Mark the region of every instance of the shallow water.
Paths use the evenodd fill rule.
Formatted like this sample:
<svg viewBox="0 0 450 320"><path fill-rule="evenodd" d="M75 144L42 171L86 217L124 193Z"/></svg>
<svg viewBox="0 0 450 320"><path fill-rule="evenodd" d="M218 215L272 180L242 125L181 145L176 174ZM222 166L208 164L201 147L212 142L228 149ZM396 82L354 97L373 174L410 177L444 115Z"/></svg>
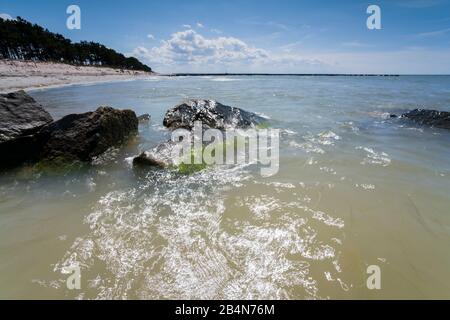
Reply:
<svg viewBox="0 0 450 320"><path fill-rule="evenodd" d="M30 92L56 119L70 113L92 110L100 105L134 109L137 114L148 113L152 115L151 125L140 125L140 137L118 150L111 150L92 166L68 172L41 172L25 167L0 176L0 298L32 298L85 299L104 298L131 299L204 298L303 299L450 298L450 131L421 127L399 119L389 119L386 115L420 107L450 110L450 76L403 76L394 78L374 77L198 77L168 78L70 87ZM281 129L279 174L265 179L254 166L211 167L188 177L169 170L134 171L126 159L167 139L170 135L161 125L165 110L186 98L210 98L271 117L272 127ZM81 290L68 290L61 268L75 265L81 266ZM381 270L381 290L369 290L366 286L368 265L378 265Z"/></svg>

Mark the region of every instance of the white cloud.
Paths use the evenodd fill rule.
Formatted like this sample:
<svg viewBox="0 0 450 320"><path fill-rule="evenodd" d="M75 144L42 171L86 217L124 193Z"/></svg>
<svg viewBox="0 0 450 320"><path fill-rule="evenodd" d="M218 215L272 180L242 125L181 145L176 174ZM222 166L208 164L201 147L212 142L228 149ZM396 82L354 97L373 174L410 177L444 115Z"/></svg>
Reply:
<svg viewBox="0 0 450 320"><path fill-rule="evenodd" d="M354 41L341 44L343 50L321 51L308 51L302 45L301 41L288 44L282 47L270 50L255 47L235 37L216 36L206 37L191 28L171 34L168 40L163 40L157 45L153 47L138 47L130 54L146 62L155 70L159 72L236 72L299 73L365 73L434 74L450 74L450 50L432 50L425 48L406 47L395 51L354 51L355 47L370 46L367 44Z"/></svg>
<svg viewBox="0 0 450 320"><path fill-rule="evenodd" d="M349 42L345 42L341 44L342 46L346 47L359 48L363 48L372 47L372 45L364 43L357 41L351 41Z"/></svg>
<svg viewBox="0 0 450 320"><path fill-rule="evenodd" d="M271 21L270 21L266 23L267 26L274 27L285 31L289 31L291 29L286 25L284 24Z"/></svg>
<svg viewBox="0 0 450 320"><path fill-rule="evenodd" d="M222 34L223 32L221 30L213 28L213 29L210 30L210 32L217 34Z"/></svg>
<svg viewBox="0 0 450 320"><path fill-rule="evenodd" d="M450 32L450 28L446 28L448 29L444 29L435 31L420 33L416 35L419 37L435 37L443 35Z"/></svg>
<svg viewBox="0 0 450 320"><path fill-rule="evenodd" d="M204 26L202 23L198 22L196 23L198 24L196 24L198 28L203 28Z"/></svg>
<svg viewBox="0 0 450 320"><path fill-rule="evenodd" d="M292 71L292 67L304 68L316 67L320 66L324 63L316 59L305 59L297 54L283 53L278 55L263 49L254 47L235 37L226 37L220 36L211 38L207 38L192 29L182 30L171 35L170 39L162 41L160 45L152 48L139 47L134 50L132 54L148 63L156 70L163 72L190 71L194 70L205 72L218 72L226 70L232 72L281 72L281 67L286 69L283 72Z"/></svg>
<svg viewBox="0 0 450 320"><path fill-rule="evenodd" d="M442 0L397 0L397 4L401 7L403 7L413 9L420 9L432 7L442 4Z"/></svg>
<svg viewBox="0 0 450 320"><path fill-rule="evenodd" d="M185 24L181 26L184 28L187 29L192 29L191 25L187 24Z"/></svg>
<svg viewBox="0 0 450 320"><path fill-rule="evenodd" d="M280 47L280 49L284 52L290 53L291 52L295 50L297 50L298 47L303 44L303 41L295 41L297 42L289 43Z"/></svg>
<svg viewBox="0 0 450 320"><path fill-rule="evenodd" d="M155 39L154 35L150 34L149 35L148 33L147 38L151 39Z"/></svg>
<svg viewBox="0 0 450 320"><path fill-rule="evenodd" d="M0 18L4 20L15 20L12 16L6 13L0 13Z"/></svg>

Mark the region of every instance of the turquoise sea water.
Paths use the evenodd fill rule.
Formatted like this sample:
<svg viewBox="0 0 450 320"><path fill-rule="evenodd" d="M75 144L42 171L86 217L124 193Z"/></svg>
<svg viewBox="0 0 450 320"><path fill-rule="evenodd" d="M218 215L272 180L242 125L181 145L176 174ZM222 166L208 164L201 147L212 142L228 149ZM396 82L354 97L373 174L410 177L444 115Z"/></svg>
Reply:
<svg viewBox="0 0 450 320"><path fill-rule="evenodd" d="M149 113L153 117L150 125L141 125L139 137L120 149L110 151L90 167L64 173L44 173L25 167L0 176L0 298L127 298L150 299L171 298L338 299L415 298L450 298L450 131L423 127L401 119L389 119L390 112L398 114L419 107L450 111L450 76L356 77L217 77L165 78L67 87L30 92L57 119L68 114L88 111L102 105L133 109L138 114ZM265 179L251 166L213 167L189 176L166 170L135 171L130 167L129 158L168 139L171 135L161 124L166 109L188 98L212 99L270 117L271 127L281 129L279 173ZM62 266L81 266L82 286L80 290L68 291ZM367 268L375 264L381 269L381 290L369 290L366 285Z"/></svg>

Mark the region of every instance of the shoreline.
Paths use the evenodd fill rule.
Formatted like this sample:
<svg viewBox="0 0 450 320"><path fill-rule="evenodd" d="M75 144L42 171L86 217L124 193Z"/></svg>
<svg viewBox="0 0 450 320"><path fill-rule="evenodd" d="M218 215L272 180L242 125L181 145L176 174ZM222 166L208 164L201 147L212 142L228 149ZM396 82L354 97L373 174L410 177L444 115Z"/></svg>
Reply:
<svg viewBox="0 0 450 320"><path fill-rule="evenodd" d="M48 89L76 85L85 85L121 81L127 81L143 79L158 76L158 74L141 71L116 69L104 67L88 66L78 66L60 63L50 62L39 62L3 59L0 62L0 93L7 93L20 90L31 91L42 89Z"/></svg>

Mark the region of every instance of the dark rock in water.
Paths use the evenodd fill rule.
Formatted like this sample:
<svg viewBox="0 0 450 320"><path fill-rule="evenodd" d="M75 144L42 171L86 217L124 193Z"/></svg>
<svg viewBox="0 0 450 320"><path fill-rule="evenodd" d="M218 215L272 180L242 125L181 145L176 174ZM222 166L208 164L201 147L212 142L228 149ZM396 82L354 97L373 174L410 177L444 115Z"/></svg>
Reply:
<svg viewBox="0 0 450 320"><path fill-rule="evenodd" d="M0 170L16 167L26 162L32 162L37 160L39 156L40 149L42 145L42 141L41 141L31 134L30 136L25 136L10 140L0 144Z"/></svg>
<svg viewBox="0 0 450 320"><path fill-rule="evenodd" d="M132 110L118 110L108 107L102 107L93 112L69 115L54 123L52 117L31 97L23 91L13 93L0 95L0 169L17 166L26 161L48 161L52 162L69 161L89 161L93 158L103 153L108 149L121 143L129 136L137 133L138 127L138 119Z"/></svg>
<svg viewBox="0 0 450 320"><path fill-rule="evenodd" d="M9 167L18 165L25 161L33 159L36 157L39 150L39 141L33 135L46 125L52 122L53 120L49 113L42 108L34 99L23 91L19 91L14 93L4 94L0 94L0 167Z"/></svg>
<svg viewBox="0 0 450 320"><path fill-rule="evenodd" d="M212 100L190 100L169 109L166 113L163 123L164 126L172 130L179 129L193 130L196 121L202 121L202 129L206 129L210 128L222 130L229 128L236 129L244 129L267 124L268 120L255 114L238 108L227 106ZM178 166L174 161L172 153L173 149L179 142L168 141L159 145L153 149L138 156L133 161L133 165L143 165L165 167L169 167L173 165ZM202 164L198 165L183 167L188 170L196 170L205 166Z"/></svg>
<svg viewBox="0 0 450 320"><path fill-rule="evenodd" d="M224 129L229 127L236 128L247 128L265 123L265 119L255 114L238 108L227 106L212 100L191 100L174 107L168 110L165 116L163 124L166 127L173 130L180 128L191 130L194 126L194 121L201 121L204 126L217 129Z"/></svg>
<svg viewBox="0 0 450 320"><path fill-rule="evenodd" d="M130 110L119 110L109 107L100 107L95 111L82 114L75 114L69 115L51 124L44 127L39 134L40 140L45 141L40 156L42 160L85 161L89 161L93 158L103 153L112 146L116 146L125 141L126 138L137 133L138 127L138 120L135 113Z"/></svg>
<svg viewBox="0 0 450 320"><path fill-rule="evenodd" d="M53 120L50 114L46 111L30 96L23 91L13 92L15 93L4 94L0 94L0 143L22 137L31 135L39 131L45 125L52 122Z"/></svg>
<svg viewBox="0 0 450 320"><path fill-rule="evenodd" d="M138 156L133 159L133 166L142 166L155 167L159 167L163 168L167 166L166 165L165 163L161 161L156 159L149 154L145 152L143 152Z"/></svg>
<svg viewBox="0 0 450 320"><path fill-rule="evenodd" d="M139 124L140 123L146 123L150 122L151 118L152 117L148 114L144 114L138 117Z"/></svg>
<svg viewBox="0 0 450 320"><path fill-rule="evenodd" d="M398 116L394 114L390 114L390 118L398 118Z"/></svg>
<svg viewBox="0 0 450 320"><path fill-rule="evenodd" d="M439 111L433 110L420 109L416 109L402 115L402 117L407 118L416 122L420 124L431 126L439 128L450 129L450 112Z"/></svg>
<svg viewBox="0 0 450 320"><path fill-rule="evenodd" d="M138 156L133 159L133 166L150 167L159 167L163 168L165 167L169 167L174 164L173 162L172 155L173 147L177 144L170 140L159 144L151 150L143 152Z"/></svg>

